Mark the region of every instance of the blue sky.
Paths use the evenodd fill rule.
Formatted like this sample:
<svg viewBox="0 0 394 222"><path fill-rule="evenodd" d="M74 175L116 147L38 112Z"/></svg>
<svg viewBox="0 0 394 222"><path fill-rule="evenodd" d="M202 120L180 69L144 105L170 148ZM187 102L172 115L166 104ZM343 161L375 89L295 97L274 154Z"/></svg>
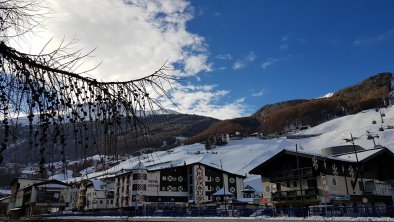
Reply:
<svg viewBox="0 0 394 222"><path fill-rule="evenodd" d="M201 115L224 119L250 115L263 105L292 99L315 98L359 82L377 73L394 70L393 56L394 48L394 1L338 0L198 0L114 0L83 0L47 0L53 12L43 24L45 28L30 36L27 44L19 43L14 45L29 52L41 49L49 39L55 48L64 39L70 42L75 36L78 41L73 45L77 48L95 49L93 58L88 58L84 65L92 67L101 62L99 67L88 74L100 80L121 80L138 78L153 72L165 62L174 68L169 74L182 77L184 81L174 85L170 95L174 103L158 98L166 108L185 113Z"/></svg>
<svg viewBox="0 0 394 222"><path fill-rule="evenodd" d="M204 37L209 47L215 70L210 73L201 75L201 82L211 84L217 83L219 88L231 89L228 100L244 97L251 111L255 110L264 104L299 98L315 98L356 83L379 72L394 70L394 22L394 1L273 1L205 0L197 0L192 2L197 17L189 22L188 30ZM240 60L244 62L244 67L235 70L234 64ZM250 54L254 54L255 58L252 62L245 58ZM219 54L228 59L218 59Z"/></svg>

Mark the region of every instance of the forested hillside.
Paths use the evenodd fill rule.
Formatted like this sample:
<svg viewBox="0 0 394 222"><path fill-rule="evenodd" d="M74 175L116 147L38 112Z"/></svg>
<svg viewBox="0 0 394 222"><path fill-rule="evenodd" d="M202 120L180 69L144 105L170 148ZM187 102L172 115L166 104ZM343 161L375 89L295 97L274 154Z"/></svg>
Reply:
<svg viewBox="0 0 394 222"><path fill-rule="evenodd" d="M246 134L256 132L261 132L266 135L270 134L279 135L294 130L298 129L303 126L314 126L332 119L342 116L359 112L363 110L379 107L385 107L388 103L388 95L390 91L392 74L390 73L380 73L357 84L340 90L332 96L328 98L320 98L308 100L302 99L293 100L266 105L249 117L221 121L211 126L211 127L190 139L188 143L202 142L210 136L221 133L230 133L238 132Z"/></svg>

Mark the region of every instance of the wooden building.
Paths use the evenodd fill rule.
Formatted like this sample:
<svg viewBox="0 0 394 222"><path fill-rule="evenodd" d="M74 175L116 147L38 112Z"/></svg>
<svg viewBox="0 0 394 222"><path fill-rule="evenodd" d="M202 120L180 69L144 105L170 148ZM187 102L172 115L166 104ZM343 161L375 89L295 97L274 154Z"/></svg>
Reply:
<svg viewBox="0 0 394 222"><path fill-rule="evenodd" d="M383 147L380 147L368 150L358 150L354 152L338 154L331 156L325 156L304 152L297 152L294 150L282 150L250 171L251 174L257 174L262 176L263 188L263 197L278 207L300 207L301 205L308 206L322 204L330 204L346 206L366 204L377 205L387 205L392 204L390 189L394 183L394 154L388 149Z"/></svg>

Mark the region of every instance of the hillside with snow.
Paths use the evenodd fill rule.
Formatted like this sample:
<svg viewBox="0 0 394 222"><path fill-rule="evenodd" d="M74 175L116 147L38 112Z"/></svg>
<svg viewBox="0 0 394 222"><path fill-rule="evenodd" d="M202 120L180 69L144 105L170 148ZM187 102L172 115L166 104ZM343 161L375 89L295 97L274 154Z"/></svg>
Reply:
<svg viewBox="0 0 394 222"><path fill-rule="evenodd" d="M375 138L376 143L386 147L394 151L394 123L394 107L384 109L378 110L368 110L352 115L346 116L329 121L315 127L299 132L300 136L314 135L313 137L298 139L289 139L282 137L267 140L263 140L258 138L246 138L242 140L232 140L226 145L217 147L211 150L206 150L204 144L196 144L177 147L167 151L162 151L131 158L111 168L104 171L87 174L83 178L94 178L112 175L122 169L131 169L141 161L149 170L158 169L200 162L220 169L220 161L224 170L241 175L247 175L249 171L283 149L295 149L296 144L300 146L303 152L309 152L319 154L321 149L328 147L348 144L344 138L350 138L350 134L357 138L354 143L366 149L374 148L373 141L368 139L368 131L379 136L379 138ZM80 181L82 177L78 177L67 180L70 182ZM248 175L250 181L257 177L256 176Z"/></svg>

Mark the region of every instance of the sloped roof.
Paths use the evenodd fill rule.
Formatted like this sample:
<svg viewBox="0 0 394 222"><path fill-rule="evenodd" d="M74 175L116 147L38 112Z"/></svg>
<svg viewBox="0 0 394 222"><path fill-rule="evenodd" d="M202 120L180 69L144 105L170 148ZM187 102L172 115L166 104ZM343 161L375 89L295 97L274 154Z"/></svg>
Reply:
<svg viewBox="0 0 394 222"><path fill-rule="evenodd" d="M141 162L138 163L138 164L133 167L132 166L132 170L147 170L147 167Z"/></svg>
<svg viewBox="0 0 394 222"><path fill-rule="evenodd" d="M99 179L94 179L93 181L92 179L92 184L94 188L94 190L98 191L99 190L105 190L106 188L106 183L103 181Z"/></svg>
<svg viewBox="0 0 394 222"><path fill-rule="evenodd" d="M354 152L345 154L338 155L334 156L339 159L351 161L357 161L357 159L358 157L358 161L363 162L361 161L366 161L381 153L386 152L386 151L392 154L393 156L393 154L391 151L384 147L378 147L380 148L376 148L362 151L357 151L357 156L356 155Z"/></svg>
<svg viewBox="0 0 394 222"><path fill-rule="evenodd" d="M211 195L214 196L233 196L234 194L230 192L229 191L224 189L225 188L222 188L220 189Z"/></svg>
<svg viewBox="0 0 394 222"><path fill-rule="evenodd" d="M374 149L364 150L357 150L356 154L355 152L345 154L330 156L326 157L322 155L317 154L298 150L298 153L294 150L283 149L274 155L251 170L249 173L254 174L259 174L259 170L270 164L276 160L280 157L284 155L293 155L293 156L297 155L300 157L305 157L310 158L315 157L319 159L327 159L339 161L344 162L348 162L352 163L356 162L358 157L358 162L365 162L381 154L386 152L394 156L394 153L388 149L384 147L379 147ZM357 155L357 159L356 156Z"/></svg>
<svg viewBox="0 0 394 222"><path fill-rule="evenodd" d="M250 192L255 192L255 190L252 186L248 185L244 187L245 188L240 191L243 192L247 192L245 193Z"/></svg>
<svg viewBox="0 0 394 222"><path fill-rule="evenodd" d="M36 187L54 188L68 188L72 187L72 186L66 183L56 180L48 180L50 181L45 181L40 183L36 183L30 186L29 187L35 186ZM25 188L24 189L28 188L27 187Z"/></svg>

